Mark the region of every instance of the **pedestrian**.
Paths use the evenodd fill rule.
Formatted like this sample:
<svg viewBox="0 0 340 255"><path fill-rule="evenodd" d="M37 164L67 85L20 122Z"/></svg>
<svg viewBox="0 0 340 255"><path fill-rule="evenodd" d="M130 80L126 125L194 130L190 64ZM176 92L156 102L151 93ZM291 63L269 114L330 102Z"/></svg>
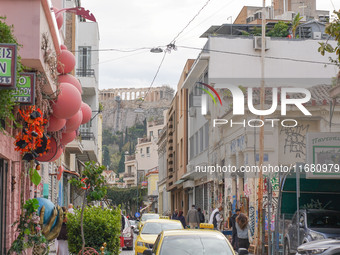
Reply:
<svg viewBox="0 0 340 255"><path fill-rule="evenodd" d="M220 223L223 221L223 218L220 213L223 209L223 208L224 207L220 206L214 210L213 211L211 214L209 221L209 224L213 224L215 230L219 230Z"/></svg>
<svg viewBox="0 0 340 255"><path fill-rule="evenodd" d="M178 211L176 208L171 217L171 219L177 220L178 218Z"/></svg>
<svg viewBox="0 0 340 255"><path fill-rule="evenodd" d="M198 208L197 210L199 215L200 223L204 223L205 221L205 217L202 211L201 212L201 208Z"/></svg>
<svg viewBox="0 0 340 255"><path fill-rule="evenodd" d="M74 214L73 204L70 203L68 206L68 213Z"/></svg>
<svg viewBox="0 0 340 255"><path fill-rule="evenodd" d="M198 227L200 223L200 220L198 212L195 207L195 205L192 205L192 207L188 212L186 217L186 221L187 223L190 227L190 229L194 229Z"/></svg>
<svg viewBox="0 0 340 255"><path fill-rule="evenodd" d="M238 246L237 234L236 223L236 219L240 213L240 209L236 209L235 214L233 214L230 218L229 224L232 228L232 247L233 247L235 251L237 251L239 247Z"/></svg>
<svg viewBox="0 0 340 255"><path fill-rule="evenodd" d="M56 254L59 255L69 255L67 236L67 224L66 226L67 220L67 211L66 207L62 207L63 213L64 213L63 218L64 216L63 223L61 229L57 238L57 250Z"/></svg>
<svg viewBox="0 0 340 255"><path fill-rule="evenodd" d="M177 219L178 220L182 223L184 229L185 227L186 229L186 224L185 217L183 215L183 211L179 211Z"/></svg>
<svg viewBox="0 0 340 255"><path fill-rule="evenodd" d="M236 221L236 225L238 241L238 249L243 248L247 249L248 250L250 243L249 244L248 229L249 229L248 218L245 214L241 213L237 216Z"/></svg>

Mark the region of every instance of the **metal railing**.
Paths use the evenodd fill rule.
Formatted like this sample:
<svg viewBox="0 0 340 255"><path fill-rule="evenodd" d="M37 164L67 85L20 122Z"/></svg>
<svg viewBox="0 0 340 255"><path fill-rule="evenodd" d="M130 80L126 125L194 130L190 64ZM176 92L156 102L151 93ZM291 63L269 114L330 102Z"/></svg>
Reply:
<svg viewBox="0 0 340 255"><path fill-rule="evenodd" d="M80 77L95 77L95 73L94 69L76 69L76 75Z"/></svg>
<svg viewBox="0 0 340 255"><path fill-rule="evenodd" d="M95 137L93 132L80 132L81 139L84 140L91 140L95 141Z"/></svg>

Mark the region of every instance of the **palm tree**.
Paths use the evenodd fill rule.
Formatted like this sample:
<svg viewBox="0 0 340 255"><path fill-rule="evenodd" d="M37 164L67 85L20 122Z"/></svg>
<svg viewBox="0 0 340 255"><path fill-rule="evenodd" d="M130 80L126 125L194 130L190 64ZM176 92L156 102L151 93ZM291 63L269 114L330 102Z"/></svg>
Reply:
<svg viewBox="0 0 340 255"><path fill-rule="evenodd" d="M303 17L299 15L301 14L299 12L294 18L292 22L292 37L295 38L296 30L299 25L300 25L300 21L301 21Z"/></svg>

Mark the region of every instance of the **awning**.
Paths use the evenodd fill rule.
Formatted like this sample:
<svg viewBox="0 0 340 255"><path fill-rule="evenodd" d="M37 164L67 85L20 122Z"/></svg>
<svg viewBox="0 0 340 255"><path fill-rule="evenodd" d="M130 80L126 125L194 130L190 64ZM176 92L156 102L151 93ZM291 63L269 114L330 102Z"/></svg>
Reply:
<svg viewBox="0 0 340 255"><path fill-rule="evenodd" d="M179 180L175 182L174 185L178 185L184 182L184 180Z"/></svg>

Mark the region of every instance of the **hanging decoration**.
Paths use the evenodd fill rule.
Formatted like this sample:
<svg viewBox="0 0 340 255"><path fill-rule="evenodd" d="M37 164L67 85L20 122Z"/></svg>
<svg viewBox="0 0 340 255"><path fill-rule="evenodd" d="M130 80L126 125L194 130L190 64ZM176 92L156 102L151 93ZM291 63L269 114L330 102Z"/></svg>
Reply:
<svg viewBox="0 0 340 255"><path fill-rule="evenodd" d="M80 109L76 114L69 119L67 120L66 124L66 128L65 133L68 133L77 130L81 124L83 117L82 111Z"/></svg>
<svg viewBox="0 0 340 255"><path fill-rule="evenodd" d="M45 153L49 148L49 144L50 142L48 138L44 133L44 128L47 122L47 119L44 119L42 113L40 109L34 106L30 106L25 110L19 110L19 112L24 121L23 129L16 136L15 146L16 146L15 150L21 152L21 154L24 154L23 159L27 161L30 161L36 158L41 154Z"/></svg>
<svg viewBox="0 0 340 255"><path fill-rule="evenodd" d="M57 176L57 180L59 181L60 180L64 170L65 169L61 166L58 167Z"/></svg>
<svg viewBox="0 0 340 255"><path fill-rule="evenodd" d="M81 106L82 116L83 116L81 124L85 124L89 122L91 120L92 114L92 110L89 105L83 102L82 102Z"/></svg>
<svg viewBox="0 0 340 255"><path fill-rule="evenodd" d="M87 180L89 179L86 177L81 180L82 186L80 187L84 190L88 190L91 186L91 185L86 183L86 179Z"/></svg>

